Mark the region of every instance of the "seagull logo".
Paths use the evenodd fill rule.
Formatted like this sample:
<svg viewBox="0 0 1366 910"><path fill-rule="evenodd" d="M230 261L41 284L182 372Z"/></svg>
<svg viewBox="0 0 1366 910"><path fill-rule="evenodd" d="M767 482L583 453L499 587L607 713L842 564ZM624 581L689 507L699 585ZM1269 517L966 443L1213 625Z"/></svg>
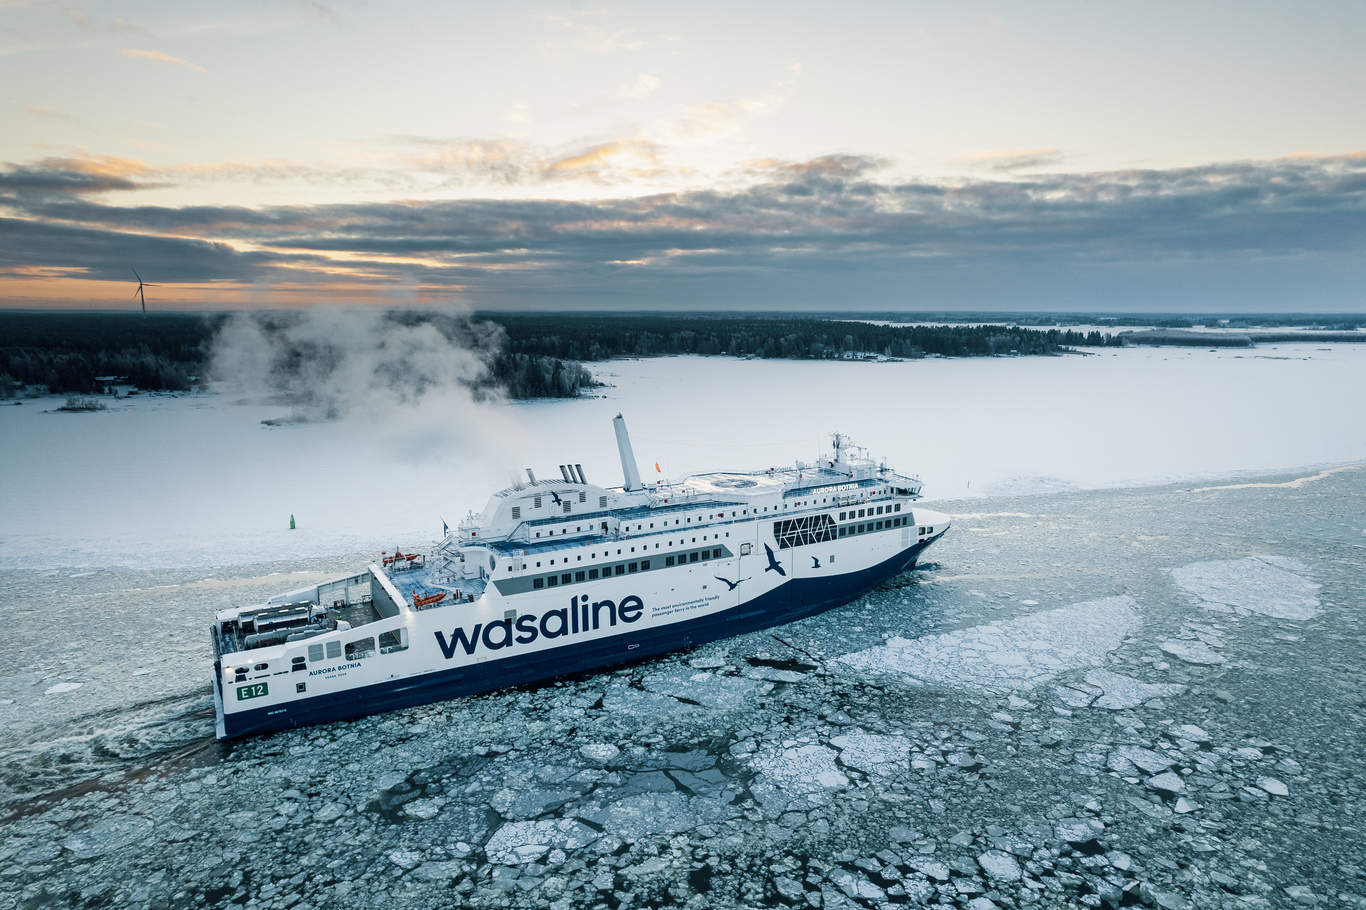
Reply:
<svg viewBox="0 0 1366 910"><path fill-rule="evenodd" d="M764 571L777 571L779 575L786 577L786 572L777 561L771 548L768 544L764 544L769 564Z"/></svg>
<svg viewBox="0 0 1366 910"><path fill-rule="evenodd" d="M821 568L821 565L817 557L812 556L813 562L813 568Z"/></svg>
<svg viewBox="0 0 1366 910"><path fill-rule="evenodd" d="M729 585L728 590L732 591L742 582L750 579L746 578L738 579L737 581L733 582L719 576L713 576L718 580Z"/></svg>
<svg viewBox="0 0 1366 910"><path fill-rule="evenodd" d="M557 505L562 504L562 501L555 491L551 490L550 495L554 501Z"/></svg>

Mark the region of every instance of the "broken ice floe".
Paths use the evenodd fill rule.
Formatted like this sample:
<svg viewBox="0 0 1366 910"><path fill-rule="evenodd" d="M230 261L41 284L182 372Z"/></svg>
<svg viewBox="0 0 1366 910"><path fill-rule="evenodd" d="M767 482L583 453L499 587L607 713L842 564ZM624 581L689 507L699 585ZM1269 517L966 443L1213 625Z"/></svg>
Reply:
<svg viewBox="0 0 1366 910"><path fill-rule="evenodd" d="M707 824L719 824L739 814L739 810L718 799L696 796L690 798L679 791L642 793L617 800L585 818L602 827L604 832L627 842L654 834L671 835Z"/></svg>
<svg viewBox="0 0 1366 910"><path fill-rule="evenodd" d="M911 744L906 737L899 735L879 735L856 731L831 738L830 743L840 750L840 760L844 765L873 776L890 777L906 771Z"/></svg>
<svg viewBox="0 0 1366 910"><path fill-rule="evenodd" d="M675 670L646 676L641 683L642 688L636 688L624 682L614 682L603 695L604 706L616 713L645 717L672 714L705 708L720 710L732 710L744 705L747 697L762 686L762 681L750 678L718 675L706 671L694 672L690 670Z"/></svg>
<svg viewBox="0 0 1366 910"><path fill-rule="evenodd" d="M91 826L64 839L62 845L80 859L90 859L130 847L148 837L156 826L149 819L135 816L122 816L98 821Z"/></svg>
<svg viewBox="0 0 1366 910"><path fill-rule="evenodd" d="M47 695L59 694L77 690L82 687L83 683L73 682L62 682L49 687L44 694Z"/></svg>
<svg viewBox="0 0 1366 910"><path fill-rule="evenodd" d="M894 637L885 645L845 655L837 660L858 669L900 674L917 679L1000 694L1033 686L1066 670L1098 665L1138 627L1139 617L1134 600L1127 596L1116 596L949 633L910 640Z"/></svg>
<svg viewBox="0 0 1366 910"><path fill-rule="evenodd" d="M1178 694L1185 690L1185 686L1177 684L1150 684L1103 669L1096 669L1087 673L1083 684L1075 682L1055 687L1060 700L1072 707L1095 707L1117 710L1133 708L1156 698Z"/></svg>
<svg viewBox="0 0 1366 910"><path fill-rule="evenodd" d="M830 748L816 744L802 744L783 749L772 748L761 751L749 761L757 776L750 789L754 796L767 810L779 812L788 807L798 810L825 804L828 791L848 786L849 781L836 764L837 753Z"/></svg>
<svg viewBox="0 0 1366 910"><path fill-rule="evenodd" d="M1224 658L1203 642L1199 641L1175 640L1164 640L1158 644L1162 651L1187 663L1203 665L1212 665L1224 662Z"/></svg>
<svg viewBox="0 0 1366 910"><path fill-rule="evenodd" d="M600 834L576 819L563 818L549 820L512 822L504 825L496 831L484 847L489 862L507 865L533 862L554 848L570 850L585 846L598 838Z"/></svg>
<svg viewBox="0 0 1366 910"><path fill-rule="evenodd" d="M1315 592L1322 586L1300 577L1309 572L1308 567L1296 560L1278 557L1263 556L1230 561L1199 562L1169 570L1174 580L1182 589L1198 598L1207 608L1242 613L1255 613L1269 617L1296 620L1309 620L1319 614L1319 602Z"/></svg>
<svg viewBox="0 0 1366 910"><path fill-rule="evenodd" d="M1161 754L1149 749L1133 745L1120 745L1107 758L1107 766L1122 773L1131 772L1135 766L1152 775L1159 774L1169 769L1174 762Z"/></svg>

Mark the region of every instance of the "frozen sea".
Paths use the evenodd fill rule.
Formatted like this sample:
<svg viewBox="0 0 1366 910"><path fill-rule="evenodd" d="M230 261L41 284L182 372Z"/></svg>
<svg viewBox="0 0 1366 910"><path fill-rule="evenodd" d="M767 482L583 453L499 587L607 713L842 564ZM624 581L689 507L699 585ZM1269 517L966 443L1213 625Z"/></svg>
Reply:
<svg viewBox="0 0 1366 910"><path fill-rule="evenodd" d="M1366 348L1283 344L1249 350L1132 349L1089 356L840 364L676 358L603 364L600 398L467 408L453 427L440 401L323 424L266 427L288 407L229 395L135 396L97 414L54 414L55 399L0 407L0 615L8 642L0 672L0 906L143 907L876 907L892 905L1233 907L1366 906L1361 829L1366 674L1360 664L1366 570ZM423 544L527 465L544 476L572 459L596 482L618 482L610 418L625 413L644 474L761 467L815 457L836 430L924 480L927 499L957 519L926 565L818 618L603 673L222 746L213 742L206 624L213 608L254 601L319 573L346 572L379 550Z"/></svg>

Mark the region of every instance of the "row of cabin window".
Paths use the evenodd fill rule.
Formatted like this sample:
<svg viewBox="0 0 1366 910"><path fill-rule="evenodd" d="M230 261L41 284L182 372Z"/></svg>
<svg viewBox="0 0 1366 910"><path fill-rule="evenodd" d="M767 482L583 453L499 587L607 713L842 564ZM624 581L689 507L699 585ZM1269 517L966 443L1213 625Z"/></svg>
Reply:
<svg viewBox="0 0 1366 910"><path fill-rule="evenodd" d="M376 640L374 635L344 644L338 641L308 645L308 662L316 663L341 657L344 651L346 661L350 661L372 656L376 653ZM394 653L406 650L408 646L406 630L400 629L379 634L379 653L383 654ZM293 670L301 670L306 668L303 657L298 657L293 660Z"/></svg>
<svg viewBox="0 0 1366 910"><path fill-rule="evenodd" d="M642 560L638 562L622 563L604 567L600 570L596 568L540 577L533 579L533 590L570 584L650 570L651 560ZM722 557L723 549L705 550L665 557L665 566L668 567Z"/></svg>
<svg viewBox="0 0 1366 910"><path fill-rule="evenodd" d="M887 513L900 512L903 504L898 503L894 505L878 506L875 511L872 507L857 510L857 514L853 510L839 513L839 520L842 521L865 517L865 511L867 516L880 515L884 514L884 507Z"/></svg>
<svg viewBox="0 0 1366 910"><path fill-rule="evenodd" d="M718 540L722 538L722 533L714 533L712 537ZM507 571L511 573L514 569L514 565L507 565ZM679 546L686 546L686 541L680 538ZM590 559L596 559L596 552L590 554ZM660 543L656 542L654 547L657 551L660 547ZM666 541L667 546L672 547L673 541ZM648 543L641 548L647 551L649 550ZM727 530L723 535L729 539L730 534ZM524 562L520 567L524 570L528 567ZM582 555L576 557L576 561L582 561ZM570 561L567 556L563 560L566 564ZM701 536L704 541L708 539L706 534ZM630 551L635 553L636 547L632 546ZM537 562L535 567L540 568L541 563ZM550 563L555 565L555 560L551 558ZM691 542L695 543L697 538L693 537ZM619 556L622 551L618 548L617 552ZM604 556L610 555L606 550ZM595 578L596 576L590 576ZM672 565L672 563L667 564Z"/></svg>
<svg viewBox="0 0 1366 910"><path fill-rule="evenodd" d="M874 522L869 522L865 524L841 526L839 530L839 536L842 537L898 527L909 523L907 516L894 519Z"/></svg>

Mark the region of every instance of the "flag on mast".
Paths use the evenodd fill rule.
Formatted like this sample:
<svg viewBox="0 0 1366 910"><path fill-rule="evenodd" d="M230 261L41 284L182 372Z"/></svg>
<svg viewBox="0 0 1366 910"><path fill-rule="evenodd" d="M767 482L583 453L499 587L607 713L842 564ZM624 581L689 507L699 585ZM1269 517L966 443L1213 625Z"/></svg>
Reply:
<svg viewBox="0 0 1366 910"><path fill-rule="evenodd" d="M662 471L657 461L655 464L656 471L659 473L662 473Z"/></svg>

